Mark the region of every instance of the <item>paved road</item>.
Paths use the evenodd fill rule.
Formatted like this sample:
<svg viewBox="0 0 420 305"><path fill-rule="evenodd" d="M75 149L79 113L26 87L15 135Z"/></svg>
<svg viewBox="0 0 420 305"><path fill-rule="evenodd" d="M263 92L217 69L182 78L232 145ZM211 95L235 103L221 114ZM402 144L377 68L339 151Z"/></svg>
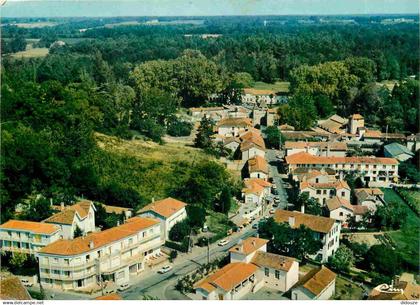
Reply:
<svg viewBox="0 0 420 305"><path fill-rule="evenodd" d="M197 269L203 264L207 263L207 248L194 247L192 253L184 254L177 258L173 266L173 270L165 274L158 274L157 272L158 268L143 274L139 277L135 284L132 283L131 288L121 294L124 299L128 299L135 300L142 299L144 295L148 295L162 299L172 300L181 299L187 299L186 296L176 291L174 287L176 284L179 278ZM210 245L210 261L227 254L227 250L237 243L240 239L244 239L256 233L257 231L249 228L229 237L230 242L226 245L221 247L216 244Z"/></svg>
<svg viewBox="0 0 420 305"><path fill-rule="evenodd" d="M278 150L270 149L271 150L267 150L266 155L267 162L269 163L270 169L270 173L273 178L273 184L274 182L277 188L278 194L280 198L280 202L278 208L281 209L287 209L288 200L287 199L287 194L282 181L280 174L279 174L277 165L279 161L277 160L276 155L277 155L279 151Z"/></svg>

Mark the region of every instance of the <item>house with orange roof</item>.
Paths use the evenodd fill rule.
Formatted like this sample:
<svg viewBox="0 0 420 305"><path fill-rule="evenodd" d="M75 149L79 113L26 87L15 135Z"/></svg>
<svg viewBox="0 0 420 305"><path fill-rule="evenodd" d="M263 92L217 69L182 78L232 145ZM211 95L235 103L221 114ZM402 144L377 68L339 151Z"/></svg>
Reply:
<svg viewBox="0 0 420 305"><path fill-rule="evenodd" d="M410 300L414 300L416 303L420 298L420 286L415 281L405 280L401 277L397 275L393 279L390 284L383 283L377 286L370 291L368 298L368 300L372 300L383 301L387 300L391 301L400 301Z"/></svg>
<svg viewBox="0 0 420 305"><path fill-rule="evenodd" d="M229 250L230 256L230 263L199 281L194 286L195 292L198 298L206 300L238 300L242 298L250 292L254 293L265 286L275 290L284 292L288 290L298 281L299 265L297 261L293 258L267 252L267 246L268 240L255 237L250 237L239 242Z"/></svg>
<svg viewBox="0 0 420 305"><path fill-rule="evenodd" d="M246 161L255 156L265 157L265 153L266 149L264 140L261 135L260 130L253 129L249 131L240 135L241 142L240 146L240 150L242 155L242 161Z"/></svg>
<svg viewBox="0 0 420 305"><path fill-rule="evenodd" d="M332 141L324 142L316 142L296 141L298 142L290 141L285 141L284 148L286 152L286 157L297 153L304 152L308 153L315 156L324 156L329 157L327 156L345 157L347 150L347 144L344 142L330 142Z"/></svg>
<svg viewBox="0 0 420 305"><path fill-rule="evenodd" d="M304 182L304 181L312 183L325 183L332 182L336 181L336 175L335 171L327 168L321 168L320 170L316 169L306 168L296 168L291 174L293 180L297 182Z"/></svg>
<svg viewBox="0 0 420 305"><path fill-rule="evenodd" d="M42 248L37 254L39 265L39 276L43 287L67 290L87 290L97 288L102 283L106 281L112 282L118 285L126 283L134 276L145 269L149 261L155 257L161 255L160 249L164 242L160 223L157 219L137 217L132 217L123 224L103 231L90 233L85 236L75 238L71 240L60 239Z"/></svg>
<svg viewBox="0 0 420 305"><path fill-rule="evenodd" d="M167 239L169 234L170 229L177 223L182 221L187 217L186 206L187 204L179 200L169 197L162 200L152 202L144 207L138 212L138 216L144 217L148 217L152 218L157 219L161 222L162 227L162 231L164 234L165 239Z"/></svg>
<svg viewBox="0 0 420 305"><path fill-rule="evenodd" d="M64 204L57 208L59 212L54 214L50 217L42 221L46 223L54 224L60 227L61 231L61 237L65 239L72 239L74 235L74 231L78 228L85 234L95 231L95 213L96 209L92 201L86 200L82 200L70 206L64 206Z"/></svg>
<svg viewBox="0 0 420 305"><path fill-rule="evenodd" d="M335 292L336 278L336 274L326 267L322 265L320 268L316 268L311 270L301 279L299 281L293 289L291 295L291 300L328 300L334 296Z"/></svg>
<svg viewBox="0 0 420 305"><path fill-rule="evenodd" d="M356 199L358 205L367 207L370 211L374 212L376 211L378 206L383 206L385 202L384 197L384 193L378 188L360 188L354 190Z"/></svg>
<svg viewBox="0 0 420 305"><path fill-rule="evenodd" d="M245 186L242 190L242 196L244 199L245 203L251 204L262 205L266 199L271 193L271 188L272 184L262 179L256 178L248 178L244 180L244 186Z"/></svg>
<svg viewBox="0 0 420 305"><path fill-rule="evenodd" d="M240 118L224 118L219 121L216 125L216 129L219 136L223 136L227 137L232 136L234 137L239 135L239 133L244 131L248 128L253 127L251 119L239 117Z"/></svg>
<svg viewBox="0 0 420 305"><path fill-rule="evenodd" d="M342 180L337 180L333 182L320 182L316 183L305 181L300 182L299 189L300 193L308 192L309 196L318 200L321 205L325 206L327 200L337 196L346 200L350 202L350 194L351 190L346 181Z"/></svg>
<svg viewBox="0 0 420 305"><path fill-rule="evenodd" d="M259 178L267 181L269 173L269 169L267 161L262 157L258 155L248 160L248 171L250 178Z"/></svg>
<svg viewBox="0 0 420 305"><path fill-rule="evenodd" d="M30 255L34 255L45 246L60 239L61 235L61 230L59 226L54 224L20 220L10 220L0 225L0 233L1 247L3 251L26 253Z"/></svg>
<svg viewBox="0 0 420 305"><path fill-rule="evenodd" d="M336 196L327 200L326 205L328 209L329 213L329 217L340 221L343 227L346 228L349 217L355 217L356 222L362 221L364 215L369 211L366 206L358 205L353 205L347 200L340 197Z"/></svg>
<svg viewBox="0 0 420 305"><path fill-rule="evenodd" d="M335 170L337 178L343 179L345 175L352 173L358 175L371 187L389 187L390 183L398 181L398 162L395 158L372 157L336 157L314 156L305 152L301 152L285 158L288 173L290 174L298 168L323 169L321 168Z"/></svg>
<svg viewBox="0 0 420 305"><path fill-rule="evenodd" d="M295 211L279 210L279 209L275 211L273 218L276 222L288 224L291 228L295 229L303 225L313 231L314 237L322 243L321 249L315 254L310 257L324 263L328 261L328 258L332 256L337 250L339 246L339 238L341 229L341 225L340 221L327 217L317 216L309 214L305 214L303 209L302 212Z"/></svg>

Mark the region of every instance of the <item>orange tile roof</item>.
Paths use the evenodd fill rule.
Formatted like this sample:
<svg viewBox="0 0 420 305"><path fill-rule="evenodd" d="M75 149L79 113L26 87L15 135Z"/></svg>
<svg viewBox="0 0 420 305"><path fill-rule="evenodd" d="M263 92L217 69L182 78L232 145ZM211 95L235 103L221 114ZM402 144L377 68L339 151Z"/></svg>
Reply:
<svg viewBox="0 0 420 305"><path fill-rule="evenodd" d="M285 144L285 149L303 149L307 147L317 147L324 150L327 150L328 148L332 151L338 151L336 150L342 151L346 151L347 149L347 144L344 142L314 142L296 141L298 142L290 141L286 141Z"/></svg>
<svg viewBox="0 0 420 305"><path fill-rule="evenodd" d="M262 179L256 178L250 178L248 179L244 179L245 188L242 189L242 192L247 193L247 194L252 193L261 194L265 187L270 187L273 185L272 184Z"/></svg>
<svg viewBox="0 0 420 305"><path fill-rule="evenodd" d="M313 183L305 181L301 182L300 183L300 190L307 189L305 188L322 189L340 189L344 188L350 190L350 188L345 180L338 180L334 182L322 183Z"/></svg>
<svg viewBox="0 0 420 305"><path fill-rule="evenodd" d="M340 197L334 196L334 197L327 200L326 203L327 206L330 212L337 209L341 207L344 207L352 211L354 210L352 205L351 205L349 201L345 200L345 199Z"/></svg>
<svg viewBox="0 0 420 305"><path fill-rule="evenodd" d="M355 215L362 215L366 214L369 210L367 206L359 205L352 205L353 209Z"/></svg>
<svg viewBox="0 0 420 305"><path fill-rule="evenodd" d="M260 267L267 267L288 272L292 266L295 261L295 259L290 257L280 255L261 251L257 251L251 262L256 265Z"/></svg>
<svg viewBox="0 0 420 305"><path fill-rule="evenodd" d="M68 256L76 255L88 252L102 247L106 245L128 237L136 234L159 223L159 220L148 218L134 217L127 220L127 222L119 226L102 231L89 234L83 237L79 237L72 240L59 240L46 246L39 251L40 254L48 254ZM91 241L93 248L90 247Z"/></svg>
<svg viewBox="0 0 420 305"><path fill-rule="evenodd" d="M293 228L298 228L303 225L316 232L327 233L332 229L334 224L335 224L336 220L330 218L308 214L305 214L300 212L294 211L280 210L276 210L273 218L276 222L283 223L289 223L289 217L294 217L295 221L295 224Z"/></svg>
<svg viewBox="0 0 420 305"><path fill-rule="evenodd" d="M268 240L254 237L250 237L240 242L239 243L230 249L229 248L229 252L233 252L248 255L255 251L259 249L268 243Z"/></svg>
<svg viewBox="0 0 420 305"><path fill-rule="evenodd" d="M363 116L359 114L354 114L349 117L351 119L358 120L363 119Z"/></svg>
<svg viewBox="0 0 420 305"><path fill-rule="evenodd" d="M327 288L336 278L336 274L326 267L322 266L321 268L311 270L298 282L297 286L302 286L314 295L317 296Z"/></svg>
<svg viewBox="0 0 420 305"><path fill-rule="evenodd" d="M266 160L262 157L258 155L248 160L249 173L258 172L262 172L268 174L268 164Z"/></svg>
<svg viewBox="0 0 420 305"><path fill-rule="evenodd" d="M102 296L96 297L95 300L122 300L122 298L119 294L115 293L111 293L113 294L110 294Z"/></svg>
<svg viewBox="0 0 420 305"><path fill-rule="evenodd" d="M152 211L166 218L168 218L186 206L187 204L174 198L168 197L168 198L161 200L153 202L144 207L140 210L140 213L151 211Z"/></svg>
<svg viewBox="0 0 420 305"><path fill-rule="evenodd" d="M285 124L283 124L279 126L279 129L283 131L285 130L289 130L294 131L295 129L295 127L291 125Z"/></svg>
<svg viewBox="0 0 420 305"><path fill-rule="evenodd" d="M258 268L257 265L240 262L233 262L235 263L230 263L202 280L196 283L194 286L195 289L200 288L210 292L214 291L218 287L222 289L227 292L231 291L233 288L257 272Z"/></svg>
<svg viewBox="0 0 420 305"><path fill-rule="evenodd" d="M251 119L247 118L224 118L219 121L216 126L218 127L225 126L235 126L246 127L250 127L252 126L252 122Z"/></svg>
<svg viewBox="0 0 420 305"><path fill-rule="evenodd" d="M46 223L29 221L17 220L10 220L5 223L1 225L0 226L1 229L6 229L20 231L26 231L30 232L34 234L41 234L50 235L60 230L60 227L56 225Z"/></svg>
<svg viewBox="0 0 420 305"><path fill-rule="evenodd" d="M3 300L30 300L32 299L26 288L23 286L19 278L15 276L4 276L2 273L0 283L0 299ZM5 305L8 302L4 302ZM10 304L14 304L11 301Z"/></svg>
<svg viewBox="0 0 420 305"><path fill-rule="evenodd" d="M314 156L305 152L301 152L285 157L287 164L382 164L397 165L398 161L394 158L365 157L334 157Z"/></svg>
<svg viewBox="0 0 420 305"><path fill-rule="evenodd" d="M361 192L364 192L370 195L384 195L384 193L378 188L359 188L354 190L356 195Z"/></svg>
<svg viewBox="0 0 420 305"><path fill-rule="evenodd" d="M252 88L244 88L244 92L245 94L258 95L276 95L275 91L271 90L256 89Z"/></svg>
<svg viewBox="0 0 420 305"><path fill-rule="evenodd" d="M45 220L44 221L44 222L51 223L66 224L70 225L72 224L74 220L75 214L78 214L80 219L83 219L87 217L91 206L94 208L93 203L90 201L84 200L77 202L77 203L70 206L67 206L58 213L55 214Z"/></svg>

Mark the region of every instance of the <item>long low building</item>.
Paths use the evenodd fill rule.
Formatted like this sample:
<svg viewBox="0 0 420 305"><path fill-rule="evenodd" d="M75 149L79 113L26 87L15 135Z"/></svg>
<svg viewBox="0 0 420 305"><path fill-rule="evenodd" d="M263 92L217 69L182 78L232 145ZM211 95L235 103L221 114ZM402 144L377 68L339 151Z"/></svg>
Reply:
<svg viewBox="0 0 420 305"><path fill-rule="evenodd" d="M329 168L336 171L337 178L343 179L345 175L350 173L359 174L363 180L371 186L382 186L387 187L389 184L398 180L398 161L393 158L365 157L334 157L314 156L304 152L285 157L288 173L292 174L295 169L300 168L311 168L316 169Z"/></svg>
<svg viewBox="0 0 420 305"><path fill-rule="evenodd" d="M290 156L301 152L305 152L315 156L327 156L345 157L347 150L347 144L344 142L312 142L300 141L296 142L290 141L286 141L284 145L284 149L286 150L286 156Z"/></svg>
<svg viewBox="0 0 420 305"><path fill-rule="evenodd" d="M44 287L77 290L86 290L98 287L104 281L109 281L119 284L128 283L130 275L134 275L143 270L149 258L154 255L160 254L160 248L164 242L160 222L156 219L133 217L123 224L104 231L90 234L70 240L58 240L46 246L38 252L40 281Z"/></svg>
<svg viewBox="0 0 420 305"><path fill-rule="evenodd" d="M40 250L47 245L60 239L61 234L61 230L59 226L54 224L19 220L10 220L0 226L0 233L1 247L3 251L14 252L19 252L34 255Z"/></svg>

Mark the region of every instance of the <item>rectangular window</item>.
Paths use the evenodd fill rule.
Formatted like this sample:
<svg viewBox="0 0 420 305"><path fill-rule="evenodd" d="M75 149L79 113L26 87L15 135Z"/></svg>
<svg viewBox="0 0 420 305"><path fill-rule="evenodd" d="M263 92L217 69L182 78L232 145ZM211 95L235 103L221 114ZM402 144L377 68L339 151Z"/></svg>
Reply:
<svg viewBox="0 0 420 305"><path fill-rule="evenodd" d="M276 279L280 279L280 271L279 270L275 270L275 277Z"/></svg>
<svg viewBox="0 0 420 305"><path fill-rule="evenodd" d="M317 194L321 194L321 190L317 190L316 192Z"/></svg>
<svg viewBox="0 0 420 305"><path fill-rule="evenodd" d="M265 270L265 276L268 277L269 275L269 269L267 268L263 269Z"/></svg>
<svg viewBox="0 0 420 305"><path fill-rule="evenodd" d="M342 197L345 197L345 192L343 190L341 193Z"/></svg>

